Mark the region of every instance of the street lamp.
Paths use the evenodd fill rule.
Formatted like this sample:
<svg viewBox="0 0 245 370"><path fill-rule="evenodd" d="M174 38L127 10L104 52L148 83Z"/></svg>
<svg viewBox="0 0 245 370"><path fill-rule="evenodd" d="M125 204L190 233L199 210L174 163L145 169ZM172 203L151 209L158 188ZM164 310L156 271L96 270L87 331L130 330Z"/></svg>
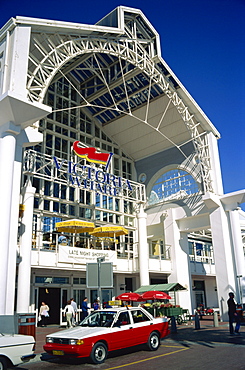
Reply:
<svg viewBox="0 0 245 370"><path fill-rule="evenodd" d="M100 308L102 308L101 305L101 263L105 261L105 256L97 258L98 270L98 299L100 304Z"/></svg>

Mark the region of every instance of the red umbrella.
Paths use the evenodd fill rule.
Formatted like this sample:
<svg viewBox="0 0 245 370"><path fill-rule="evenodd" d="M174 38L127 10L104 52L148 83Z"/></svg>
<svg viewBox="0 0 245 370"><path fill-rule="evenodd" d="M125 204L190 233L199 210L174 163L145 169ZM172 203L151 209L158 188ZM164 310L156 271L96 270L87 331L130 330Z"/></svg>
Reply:
<svg viewBox="0 0 245 370"><path fill-rule="evenodd" d="M141 295L142 299L147 300L159 300L170 299L173 297L171 297L166 293L159 291L147 291Z"/></svg>
<svg viewBox="0 0 245 370"><path fill-rule="evenodd" d="M142 299L141 295L140 295L136 293L130 292L126 292L128 293L123 293L116 297L116 300L127 301L142 301Z"/></svg>

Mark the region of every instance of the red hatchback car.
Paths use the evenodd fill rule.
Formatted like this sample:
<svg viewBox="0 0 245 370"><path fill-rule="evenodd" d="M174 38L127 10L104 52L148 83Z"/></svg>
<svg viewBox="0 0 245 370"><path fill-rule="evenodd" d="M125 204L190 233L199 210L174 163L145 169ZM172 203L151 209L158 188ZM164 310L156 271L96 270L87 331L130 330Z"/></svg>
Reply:
<svg viewBox="0 0 245 370"><path fill-rule="evenodd" d="M153 318L147 311L140 307L123 308L112 308L95 311L86 318L76 327L48 335L44 346L44 350L53 356L74 358L89 357L94 364L99 364L104 362L109 351L112 351L142 344L146 344L148 349L153 351L158 349L160 343L160 339L166 336L170 333L168 325L168 319L165 317L157 318Z"/></svg>

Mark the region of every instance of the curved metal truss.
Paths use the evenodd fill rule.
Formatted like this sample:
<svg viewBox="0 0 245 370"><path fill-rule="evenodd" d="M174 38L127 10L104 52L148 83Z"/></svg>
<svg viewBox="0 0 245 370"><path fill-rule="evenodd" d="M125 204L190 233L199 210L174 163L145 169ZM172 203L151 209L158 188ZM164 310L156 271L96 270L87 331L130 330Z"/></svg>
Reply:
<svg viewBox="0 0 245 370"><path fill-rule="evenodd" d="M179 96L171 82L164 74L159 64L159 58L156 63L137 40L122 38L115 39L94 37L88 38L70 36L64 40L61 35L56 35L51 38L48 34L42 34L46 43L41 42L33 33L32 38L32 47L29 56L29 63L27 87L30 100L42 102L48 87L55 76L59 72L64 76L61 70L78 58L84 57L87 55L93 55L98 62L97 67L101 75L103 66L100 66L96 55L101 54L117 57L121 67L121 78L126 90L125 71L123 71L122 60L132 64L139 71L148 77L149 81L147 89L148 93L145 104L149 104L152 98L151 93L151 87L156 84L161 92L157 95L166 95L171 103L175 106L187 128L190 134L190 141L192 141L198 157L198 163L203 181L204 191L213 191L210 170L210 159L208 146L205 133L200 133L198 129L199 124L191 113L188 107ZM138 120L140 118L133 115L128 95L126 91L126 101L125 108L119 107L110 91L110 87L104 76L103 79L112 103L110 106L101 106L91 102L80 94L82 99L82 103L81 108L89 107L93 107L105 110L112 110L120 114L128 114ZM147 120L147 115L142 121L167 139L182 152L185 157L180 145L173 143L168 137L161 133L159 129L161 121L157 128L151 125Z"/></svg>

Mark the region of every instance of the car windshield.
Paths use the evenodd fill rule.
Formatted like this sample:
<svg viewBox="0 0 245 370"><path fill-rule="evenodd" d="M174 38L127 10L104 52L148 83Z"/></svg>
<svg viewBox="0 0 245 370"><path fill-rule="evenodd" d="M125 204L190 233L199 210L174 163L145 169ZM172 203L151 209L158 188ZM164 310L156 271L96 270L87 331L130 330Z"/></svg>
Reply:
<svg viewBox="0 0 245 370"><path fill-rule="evenodd" d="M83 327L111 327L112 324L116 315L116 312L114 311L95 311L92 313L83 320L79 325Z"/></svg>

